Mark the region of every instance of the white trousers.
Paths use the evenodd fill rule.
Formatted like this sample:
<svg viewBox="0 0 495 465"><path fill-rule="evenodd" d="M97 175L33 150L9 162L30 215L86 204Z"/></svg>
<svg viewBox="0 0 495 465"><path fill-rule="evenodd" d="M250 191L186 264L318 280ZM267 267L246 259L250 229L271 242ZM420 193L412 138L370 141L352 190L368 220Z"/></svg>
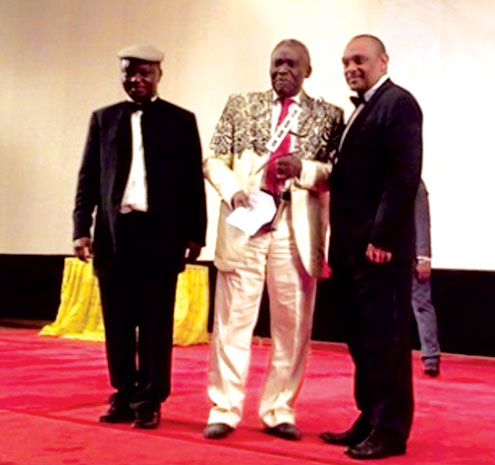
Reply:
<svg viewBox="0 0 495 465"><path fill-rule="evenodd" d="M272 427L282 423L296 423L293 406L302 382L311 334L316 288L316 279L307 274L302 265L290 229L288 214L284 212L276 230L250 239L243 262L232 272L217 272L214 325L210 353L208 394L213 406L210 411L208 423L225 423L235 428L241 420L245 394L245 387L249 366L252 335L258 316L265 278L270 302L271 356L259 409L260 418L266 427Z"/></svg>

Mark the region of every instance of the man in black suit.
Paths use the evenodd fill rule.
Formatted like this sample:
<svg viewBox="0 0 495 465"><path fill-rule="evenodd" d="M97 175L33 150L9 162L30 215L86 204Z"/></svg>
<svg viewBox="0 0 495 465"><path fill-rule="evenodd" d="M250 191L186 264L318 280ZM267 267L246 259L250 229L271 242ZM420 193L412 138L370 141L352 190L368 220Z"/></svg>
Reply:
<svg viewBox="0 0 495 465"><path fill-rule="evenodd" d="M74 249L77 256L84 261L94 255L94 269L99 278L110 380L116 391L111 397L109 411L100 417L100 421L111 423L132 421L135 428L156 428L160 421L160 405L170 394L173 317L177 276L184 268L184 262L197 259L205 240L206 210L200 141L194 115L157 97L157 86L162 74L160 63L163 57L160 51L151 46L133 46L120 51L122 85L130 99L93 112L78 181L74 215ZM93 242L91 238L92 216L96 208Z"/></svg>
<svg viewBox="0 0 495 465"><path fill-rule="evenodd" d="M412 264L415 254L414 203L420 177L422 154L422 116L420 108L411 94L391 82L387 75L388 56L382 42L374 36L361 35L352 39L345 49L343 61L345 77L351 89L357 92L357 107L343 133L330 183L332 204L331 211L330 263L342 294L349 326L348 344L355 366L355 399L361 414L349 430L341 434L326 432L321 435L326 442L349 446L345 453L357 459L379 458L405 453L413 415L413 399L410 340L411 328L411 284Z"/></svg>

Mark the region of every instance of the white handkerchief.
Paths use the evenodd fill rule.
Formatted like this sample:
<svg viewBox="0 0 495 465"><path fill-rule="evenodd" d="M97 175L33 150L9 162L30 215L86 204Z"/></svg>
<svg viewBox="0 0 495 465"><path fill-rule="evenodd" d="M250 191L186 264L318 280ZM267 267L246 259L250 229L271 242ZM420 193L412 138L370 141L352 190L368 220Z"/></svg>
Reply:
<svg viewBox="0 0 495 465"><path fill-rule="evenodd" d="M276 211L276 205L273 197L268 193L261 191L256 191L249 194L250 208L240 207L236 208L227 218L228 223L244 232L250 236L256 233L260 228L262 226L270 222L274 218Z"/></svg>

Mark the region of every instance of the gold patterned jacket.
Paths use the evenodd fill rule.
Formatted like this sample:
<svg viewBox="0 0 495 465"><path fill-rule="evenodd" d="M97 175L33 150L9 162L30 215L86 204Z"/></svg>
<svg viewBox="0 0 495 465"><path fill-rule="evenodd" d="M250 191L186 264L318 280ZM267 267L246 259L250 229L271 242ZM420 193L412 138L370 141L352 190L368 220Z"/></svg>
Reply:
<svg viewBox="0 0 495 465"><path fill-rule="evenodd" d="M222 198L220 210L215 258L215 265L222 271L232 271L244 256L243 248L249 237L226 222L226 217L231 213L231 197L240 190L247 192L260 188L263 181L264 169L270 154L266 147L271 135L273 91L243 93L230 96L215 130L210 146L211 152L205 159L203 168L206 177ZM328 179L332 166L329 155L337 145L343 129L343 110L320 99L316 100L302 92L300 100L301 112L298 119L298 128L294 130L297 140L295 155L301 159L302 167L300 176L291 182L290 223L300 258L307 272L314 277L320 276L326 258L329 222L329 206Z"/></svg>

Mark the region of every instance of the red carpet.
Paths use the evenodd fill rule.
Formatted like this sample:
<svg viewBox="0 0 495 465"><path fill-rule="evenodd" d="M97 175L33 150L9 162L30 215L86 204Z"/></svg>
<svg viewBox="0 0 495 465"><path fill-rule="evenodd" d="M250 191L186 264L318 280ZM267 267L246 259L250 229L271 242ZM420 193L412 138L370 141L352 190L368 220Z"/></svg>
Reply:
<svg viewBox="0 0 495 465"><path fill-rule="evenodd" d="M298 423L305 435L302 441L293 443L269 436L261 432L256 412L258 399L269 349L269 340L254 344L245 417L237 431L224 441L206 441L201 434L209 407L205 391L208 346L176 347L174 351L174 378L173 394L162 408L163 422L156 431L133 431L129 425L117 426L100 424L96 420L104 410L109 393L103 344L73 341L39 336L35 330L0 328L1 367L0 404L0 465L171 465L175 464L196 465L355 464L359 462L345 456L341 447L326 445L318 437L318 433L327 429L337 430L345 429L356 415L352 394L352 363L343 344L313 343L306 379L298 401ZM491 465L495 464L495 359L444 355L441 378L427 379L421 372L419 354L415 353L415 377L416 415L407 455L369 463L416 465Z"/></svg>

